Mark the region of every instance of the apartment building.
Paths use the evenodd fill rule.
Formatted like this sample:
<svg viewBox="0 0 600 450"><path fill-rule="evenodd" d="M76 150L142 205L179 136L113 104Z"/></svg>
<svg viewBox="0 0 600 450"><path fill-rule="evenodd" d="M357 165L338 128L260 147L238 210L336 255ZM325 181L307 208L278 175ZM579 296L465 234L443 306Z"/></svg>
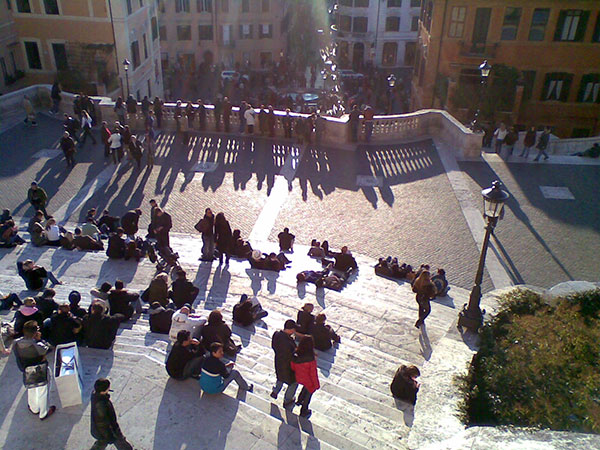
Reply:
<svg viewBox="0 0 600 450"><path fill-rule="evenodd" d="M160 12L159 21L163 69L177 62L188 67L196 67L203 62L224 64L226 68L233 68L236 63L245 64L249 62L254 69L265 63L276 60L285 49L286 32L282 27L282 22L285 12L286 0L160 0L159 5Z"/></svg>
<svg viewBox="0 0 600 450"><path fill-rule="evenodd" d="M160 64L160 52L155 2L151 0L7 0L0 4L0 8L6 8L14 22L24 69L29 83L51 83L58 77L66 89L85 91L92 94L116 96L130 92L135 96L162 95L162 74ZM126 75L123 63L126 58L130 63Z"/></svg>
<svg viewBox="0 0 600 450"><path fill-rule="evenodd" d="M19 45L19 40L17 32L10 8L12 6L9 1L4 7L0 7L0 93L7 92L21 86L20 79L24 76L22 54Z"/></svg>
<svg viewBox="0 0 600 450"><path fill-rule="evenodd" d="M413 65L418 31L420 4L421 0L339 0L337 4L336 31L334 35L339 48L340 62L341 66L359 68L368 61L379 67L393 68L398 67L408 67Z"/></svg>
<svg viewBox="0 0 600 450"><path fill-rule="evenodd" d="M485 59L493 67L488 85L495 83L493 66L502 65L517 69L519 76L515 87L505 93L510 99L504 110L497 113L495 118L520 125L551 125L559 137L581 137L600 134L600 2L583 0L532 0L525 2L514 0L425 0L422 5L416 62L412 83L412 107L418 109L445 106L451 113L468 123L470 113L457 102L457 92L461 92L466 85L480 83L478 67Z"/></svg>

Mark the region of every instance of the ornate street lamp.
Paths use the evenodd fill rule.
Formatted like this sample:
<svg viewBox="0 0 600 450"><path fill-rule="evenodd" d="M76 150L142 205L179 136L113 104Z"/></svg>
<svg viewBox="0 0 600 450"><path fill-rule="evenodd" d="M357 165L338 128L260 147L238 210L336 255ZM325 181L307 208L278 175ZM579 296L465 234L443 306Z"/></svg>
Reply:
<svg viewBox="0 0 600 450"><path fill-rule="evenodd" d="M471 129L478 132L481 127L480 122L481 107L486 91L487 81L491 71L492 67L485 59L482 64L479 65L479 70L481 78L480 86L481 86L480 90L479 103L473 120L471 123Z"/></svg>
<svg viewBox="0 0 600 450"><path fill-rule="evenodd" d="M396 83L396 78L394 74L391 74L387 77L388 85L390 88L394 88L394 87Z"/></svg>
<svg viewBox="0 0 600 450"><path fill-rule="evenodd" d="M127 96L131 95L130 94L130 89L128 77L128 71L130 64L129 60L125 58L122 63L125 71L126 80L127 90Z"/></svg>
<svg viewBox="0 0 600 450"><path fill-rule="evenodd" d="M390 114L393 112L393 90L396 84L396 77L392 72L387 78L388 86L389 88L387 93L388 95L388 104L387 113Z"/></svg>
<svg viewBox="0 0 600 450"><path fill-rule="evenodd" d="M484 238L477 272L474 285L471 292L468 305L463 305L463 309L459 314L458 325L459 329L463 327L476 332L480 328L483 323L483 315L485 312L480 309L481 292L481 286L486 255L490 237L499 219L502 219L504 211L504 205L509 196L507 192L501 189L501 183L498 181L494 181L491 187L482 190L484 212L483 214L487 224L485 228L486 232Z"/></svg>

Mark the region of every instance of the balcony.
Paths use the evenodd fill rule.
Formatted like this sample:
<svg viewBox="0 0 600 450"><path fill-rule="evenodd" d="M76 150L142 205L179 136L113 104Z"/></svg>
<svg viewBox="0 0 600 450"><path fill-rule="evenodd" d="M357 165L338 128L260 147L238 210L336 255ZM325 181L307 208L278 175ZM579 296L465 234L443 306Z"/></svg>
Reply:
<svg viewBox="0 0 600 450"><path fill-rule="evenodd" d="M484 43L474 43L463 41L461 41L460 52L461 56L469 57L486 58L494 58L499 44L497 43L488 44Z"/></svg>

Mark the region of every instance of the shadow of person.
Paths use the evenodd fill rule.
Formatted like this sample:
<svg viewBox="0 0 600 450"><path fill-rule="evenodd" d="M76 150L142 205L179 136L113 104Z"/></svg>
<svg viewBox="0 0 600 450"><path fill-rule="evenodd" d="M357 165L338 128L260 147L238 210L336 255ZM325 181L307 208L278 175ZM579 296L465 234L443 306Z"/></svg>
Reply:
<svg viewBox="0 0 600 450"><path fill-rule="evenodd" d="M414 405L399 399L394 398L397 409L401 410L403 413L404 422L407 427L412 427L414 420Z"/></svg>
<svg viewBox="0 0 600 450"><path fill-rule="evenodd" d="M231 327L232 333L237 335L240 337L243 347L247 347L253 334L255 334L256 330L254 324L244 327L240 325L235 322L233 322Z"/></svg>
<svg viewBox="0 0 600 450"><path fill-rule="evenodd" d="M317 287L315 292L315 296L318 304L323 308L325 308L325 288L323 287Z"/></svg>
<svg viewBox="0 0 600 450"><path fill-rule="evenodd" d="M246 272L249 277L251 281L251 287L254 296L257 296L262 287L262 281L264 278L262 271L255 269L251 268L246 270Z"/></svg>
<svg viewBox="0 0 600 450"><path fill-rule="evenodd" d="M132 281L138 269L138 265L134 259L126 261L122 259L111 259L107 258L101 266L96 285L99 285L106 281L107 281L114 285L115 280L120 280L126 284Z"/></svg>
<svg viewBox="0 0 600 450"><path fill-rule="evenodd" d="M300 282L298 283L297 284L297 293L299 298L301 299L305 298L306 294L306 283L304 282Z"/></svg>
<svg viewBox="0 0 600 450"><path fill-rule="evenodd" d="M213 309L222 305L226 300L231 278L231 274L226 267L220 266L215 271L213 277L213 282L208 294L205 304L205 309Z"/></svg>
<svg viewBox="0 0 600 450"><path fill-rule="evenodd" d="M276 291L277 279L279 276L279 272L271 271L265 271L263 275L264 278L267 279L267 290L270 294L274 294Z"/></svg>
<svg viewBox="0 0 600 450"><path fill-rule="evenodd" d="M444 295L446 296L439 297L435 297L432 301L434 302L450 308L455 309L456 307L452 296L448 294Z"/></svg>
<svg viewBox="0 0 600 450"><path fill-rule="evenodd" d="M67 269L73 264L78 263L85 255L86 251L75 250L71 251L62 249L56 249L51 258L51 264L52 270L57 278L59 278L66 273Z"/></svg>
<svg viewBox="0 0 600 450"><path fill-rule="evenodd" d="M428 361L431 358L432 350L431 344L426 330L426 325L424 322L419 329L420 330L419 337L419 341L421 348L420 352L424 359Z"/></svg>

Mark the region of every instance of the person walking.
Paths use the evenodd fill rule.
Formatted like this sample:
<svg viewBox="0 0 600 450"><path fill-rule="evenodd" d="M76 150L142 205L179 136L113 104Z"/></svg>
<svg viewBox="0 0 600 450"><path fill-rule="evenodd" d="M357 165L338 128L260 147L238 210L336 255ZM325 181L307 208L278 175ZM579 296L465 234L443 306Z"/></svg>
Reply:
<svg viewBox="0 0 600 450"><path fill-rule="evenodd" d="M284 384L288 385L285 393L283 406L288 407L294 405L294 399L298 384L293 370L291 364L296 349L296 345L293 337L296 332L296 323L290 319L285 322L283 330L276 331L273 335L272 340L272 347L275 353L275 369L277 381L270 395L273 399L277 399L278 395Z"/></svg>
<svg viewBox="0 0 600 450"><path fill-rule="evenodd" d="M232 253L233 245L232 231L229 223L222 212L221 212L216 215L214 224L216 247L219 253L219 265L223 264L223 256L225 256L225 262L228 266L231 253Z"/></svg>
<svg viewBox="0 0 600 450"><path fill-rule="evenodd" d="M90 450L104 450L109 444L113 444L118 450L129 450L133 449L132 445L127 441L120 428L117 420L117 416L110 398L110 381L105 378L98 378L94 384L94 389L91 395L91 435L97 440Z"/></svg>
<svg viewBox="0 0 600 450"><path fill-rule="evenodd" d="M206 109L201 99L198 99L197 102L198 103L197 112L199 120L199 129L200 131L204 131L206 129L206 125L207 117Z"/></svg>
<svg viewBox="0 0 600 450"><path fill-rule="evenodd" d="M536 147L538 150L538 155L534 159L534 161L539 161L540 156L543 155L545 160L549 160L549 157L545 151L549 143L550 134L551 130L550 127L544 127L544 131L540 136L537 143Z"/></svg>
<svg viewBox="0 0 600 450"><path fill-rule="evenodd" d="M170 249L170 241L169 232L172 227L172 220L170 215L162 210L161 208L157 208L155 212L156 214L154 221L154 230L155 236L157 240L157 244L158 248L165 249Z"/></svg>
<svg viewBox="0 0 600 450"><path fill-rule="evenodd" d="M161 99L157 96L154 98L153 105L154 113L156 118L157 128L162 128L163 105L163 103Z"/></svg>
<svg viewBox="0 0 600 450"><path fill-rule="evenodd" d="M109 138L110 152L112 153L113 161L116 164L121 161L122 155L122 137L119 131L120 127L119 122L115 122L115 129Z"/></svg>
<svg viewBox="0 0 600 450"><path fill-rule="evenodd" d="M148 167L152 168L154 164L154 148L155 142L154 144L155 134L153 128L149 127L146 132L144 139L144 145L147 157L147 163Z"/></svg>
<svg viewBox="0 0 600 450"><path fill-rule="evenodd" d="M248 106L246 102L242 100L238 113L239 122L239 126L238 133L243 134L246 128L245 113L246 110Z"/></svg>
<svg viewBox="0 0 600 450"><path fill-rule="evenodd" d="M493 135L495 139L495 152L496 154L500 154L505 138L508 132L507 128L503 122L501 122L499 127L495 130Z"/></svg>
<svg viewBox="0 0 600 450"><path fill-rule="evenodd" d="M218 132L222 131L221 130L221 118L223 110L223 103L220 92L216 97L214 104L214 110L213 110L215 122L215 130Z"/></svg>
<svg viewBox="0 0 600 450"><path fill-rule="evenodd" d="M224 97L222 108L223 114L224 130L226 133L230 133L231 115L232 109L232 105L228 97Z"/></svg>
<svg viewBox="0 0 600 450"><path fill-rule="evenodd" d="M30 100L28 95L24 95L22 103L23 109L25 110L26 116L24 120L25 125L26 124L31 124L31 126L37 126L36 115L34 108Z"/></svg>
<svg viewBox="0 0 600 450"><path fill-rule="evenodd" d="M76 151L75 142L71 136L70 136L69 132L65 131L60 141L60 146L62 150L69 168L74 168L75 164L74 156Z"/></svg>
<svg viewBox="0 0 600 450"><path fill-rule="evenodd" d="M141 161L143 153L143 149L142 144L135 135L132 135L129 145L129 151L132 158L132 165L134 160L137 165L137 168L140 169L141 167Z"/></svg>
<svg viewBox="0 0 600 450"><path fill-rule="evenodd" d="M520 155L522 157L528 158L529 152L531 148L535 145L536 137L536 128L532 125L527 131L525 136L524 139L524 146L523 150Z"/></svg>
<svg viewBox="0 0 600 450"><path fill-rule="evenodd" d="M363 114L364 118L365 132L365 141L370 142L373 130L374 124L374 110L370 106L366 106Z"/></svg>
<svg viewBox="0 0 600 450"><path fill-rule="evenodd" d="M127 98L126 103L126 108L128 119L128 124L133 128L135 127L135 123L137 111L137 102L134 97L130 94Z"/></svg>
<svg viewBox="0 0 600 450"><path fill-rule="evenodd" d="M248 104L248 106L245 112L244 111L244 116L247 127L247 134L248 134L252 135L254 132L254 128L256 119L255 116L255 112L251 104Z"/></svg>
<svg viewBox="0 0 600 450"><path fill-rule="evenodd" d="M296 402L297 405L301 405L300 417L308 418L311 414L311 410L308 407L313 394L320 386L317 369L317 364L314 349L314 344L313 337L309 335L305 335L301 340L293 357L291 363L291 367L295 374L297 382L303 386Z"/></svg>
<svg viewBox="0 0 600 450"><path fill-rule="evenodd" d="M211 209L206 207L204 217L195 225L195 229L201 233L203 245L202 246L202 255L200 259L204 261L211 261L214 259L215 241L215 218Z"/></svg>
<svg viewBox="0 0 600 450"><path fill-rule="evenodd" d="M101 125L101 127L100 131L101 137L104 147L104 154L105 158L110 156L111 151L110 148L110 142L109 140L111 136L111 133L108 127L107 121L103 121Z"/></svg>
<svg viewBox="0 0 600 450"><path fill-rule="evenodd" d="M513 155L514 147L517 142L519 138L519 136L516 130L515 131L515 127L511 126L504 140L504 142L507 148L507 158Z"/></svg>
<svg viewBox="0 0 600 450"><path fill-rule="evenodd" d="M37 182L32 182L27 194L28 200L33 208L37 211L42 211L46 220L50 217L46 210L46 206L48 201L48 197L46 191L42 188L38 186Z"/></svg>
<svg viewBox="0 0 600 450"><path fill-rule="evenodd" d="M119 96L116 101L115 103L114 110L118 118L118 121L122 124L126 124L126 110L122 97Z"/></svg>
<svg viewBox="0 0 600 450"><path fill-rule="evenodd" d="M358 133L360 118L360 112L357 105L354 105L350 113L349 117L349 121L351 134L351 138L352 142L358 142Z"/></svg>
<svg viewBox="0 0 600 450"><path fill-rule="evenodd" d="M415 323L415 327L419 328L423 325L426 318L431 312L430 300L436 297L436 289L430 278L430 272L424 269L414 282L412 289L415 294L416 292L416 300L418 304L419 317Z"/></svg>
<svg viewBox="0 0 600 450"><path fill-rule="evenodd" d="M82 133L81 135L82 139L79 146L84 147L88 135L92 140L93 145L97 144L95 137L91 134L92 124L92 120L88 112L84 109L82 112L82 119L81 123Z"/></svg>
<svg viewBox="0 0 600 450"><path fill-rule="evenodd" d="M55 80L52 87L51 92L51 97L53 104L53 105L50 111L51 114L56 114L59 110L59 108L61 100L61 95L60 95L62 91L59 83L58 80Z"/></svg>
<svg viewBox="0 0 600 450"><path fill-rule="evenodd" d="M23 337L16 340L14 344L14 352L18 368L24 373L23 382L27 389L28 405L29 411L34 414L39 415L40 420L45 420L55 412L56 408L55 406L48 407L48 398L49 394L48 381L48 363L45 356L50 352L50 345L43 341L38 323L34 320L28 320L23 326Z"/></svg>

